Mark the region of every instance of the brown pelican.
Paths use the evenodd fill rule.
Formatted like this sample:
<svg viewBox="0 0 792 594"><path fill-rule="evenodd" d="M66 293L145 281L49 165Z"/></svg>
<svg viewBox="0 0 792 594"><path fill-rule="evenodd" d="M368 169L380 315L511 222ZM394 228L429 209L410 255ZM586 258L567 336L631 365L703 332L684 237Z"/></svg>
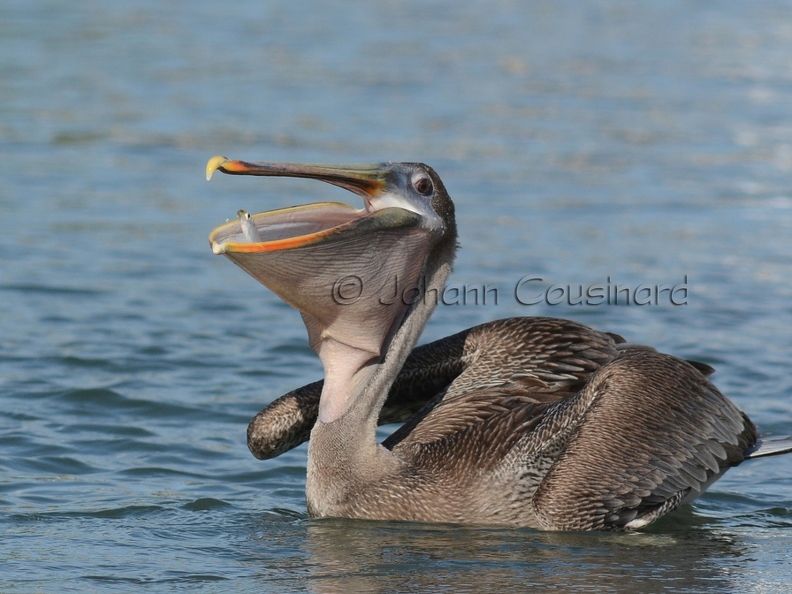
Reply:
<svg viewBox="0 0 792 594"><path fill-rule="evenodd" d="M454 206L434 169L420 163L390 163L362 167L242 162L214 156L207 165L207 179L216 169L228 174L314 178L349 190L363 197L364 209L328 201L245 216L217 227L209 237L214 252L228 257L301 313L311 342L325 369L324 380L299 389L275 401L252 421L247 434L252 452L261 458L275 456L305 440L310 426L306 494L309 515L390 520L498 524L557 530L619 530L640 528L698 496L730 467L746 459L792 451L792 441L761 441L751 420L707 380L711 367L665 355L570 321L545 318L515 318L485 324L413 350L450 273L457 245ZM406 421L380 445L375 438L378 422ZM391 298L394 283L406 288L399 299ZM257 236L243 227L252 220Z"/></svg>

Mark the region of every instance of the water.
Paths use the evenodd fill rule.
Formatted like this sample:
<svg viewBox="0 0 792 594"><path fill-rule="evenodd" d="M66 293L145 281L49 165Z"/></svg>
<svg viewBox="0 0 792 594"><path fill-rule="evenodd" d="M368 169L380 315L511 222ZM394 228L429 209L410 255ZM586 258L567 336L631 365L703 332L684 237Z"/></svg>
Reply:
<svg viewBox="0 0 792 594"><path fill-rule="evenodd" d="M766 433L792 434L792 381L789 374L792 318L792 119L792 7L787 3L599 2L352 2L339 7L298 1L71 3L10 0L0 16L0 259L0 589L10 592L191 591L471 591L483 586L571 591L780 591L791 581L787 555L792 545L792 457L758 461L732 470L692 507L636 535L556 534L490 528L308 520L304 501L305 447L268 462L255 461L245 448L245 424L270 399L322 375L297 315L230 263L212 254L205 237L242 207L252 212L322 199L357 200L340 190L307 181L202 177L206 158L218 153L237 158L337 162L420 160L436 166L457 204L462 245L452 286L497 288L498 300L440 307L424 333L427 341L488 320L514 315L551 315L575 319L718 367L714 380ZM556 284L688 285L687 305L521 305L513 289L524 275L538 276L528 299Z"/></svg>

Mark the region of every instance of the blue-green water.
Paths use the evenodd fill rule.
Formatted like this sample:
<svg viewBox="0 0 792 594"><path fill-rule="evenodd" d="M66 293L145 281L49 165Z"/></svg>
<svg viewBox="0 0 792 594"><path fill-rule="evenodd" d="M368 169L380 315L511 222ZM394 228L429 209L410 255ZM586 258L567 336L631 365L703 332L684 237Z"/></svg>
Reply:
<svg viewBox="0 0 792 594"><path fill-rule="evenodd" d="M252 212L322 199L357 200L342 191L308 181L217 177L208 185L202 175L207 157L220 153L234 158L334 162L421 160L437 168L457 204L462 244L452 284L456 288L496 287L499 300L440 307L424 333L427 341L484 321L515 315L551 315L575 319L716 367L715 382L768 433L792 434L792 8L788 2L706 3L447 1L352 2L335 5L296 1L72 3L10 0L0 14L0 591L6 592L183 591L470 591L530 588L537 591L776 592L792 581L792 456L753 462L731 471L694 505L639 535L551 534L520 530L306 519L304 499L305 447L264 463L245 449L245 424L277 395L322 376L298 315L208 247L207 232L243 208ZM542 277L522 299L531 299L552 284L688 285L687 305L522 305L513 290L525 275Z"/></svg>

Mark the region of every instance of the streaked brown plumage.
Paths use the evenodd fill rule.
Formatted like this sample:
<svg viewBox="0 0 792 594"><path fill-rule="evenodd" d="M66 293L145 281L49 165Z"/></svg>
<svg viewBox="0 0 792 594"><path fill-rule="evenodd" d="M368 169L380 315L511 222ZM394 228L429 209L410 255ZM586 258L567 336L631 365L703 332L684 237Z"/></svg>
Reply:
<svg viewBox="0 0 792 594"><path fill-rule="evenodd" d="M500 320L480 325L434 342L414 348L400 371L380 413L379 424L402 423L412 419L387 440L386 445L394 444L434 407L458 401L473 390L509 384L532 387L534 396L545 401L559 400L566 394L577 391L601 365L617 356L617 345L625 341L617 335L601 333L575 322L557 319L524 317ZM248 430L248 444L252 453L259 459L273 458L306 441L317 418L322 382L318 381L299 388L274 401L251 421Z"/></svg>
<svg viewBox="0 0 792 594"><path fill-rule="evenodd" d="M499 524L558 530L616 530L640 528L700 494L726 470L747 458L791 451L787 440L762 448L752 422L707 380L711 367L678 359L569 321L546 318L514 318L484 324L411 351L435 305L425 298L384 308L375 291L349 303L317 302L331 266L382 280L383 273L404 274L430 293L443 288L457 246L454 207L435 171L423 164L388 164L358 168L247 163L214 158L207 169L239 174L315 177L363 195L367 208L356 215L330 204L256 215L255 223L263 242L236 248L240 231L231 223L217 229L210 238L215 251L227 255L303 313L312 343L325 365L326 379L280 397L252 421L247 433L250 450L260 459L275 456L306 440L310 426L307 497L310 515L376 519ZM311 301L289 287L306 285L305 269L289 280L294 261L308 267L316 259ZM365 249L383 233L391 246L402 231L409 240L379 256ZM375 442L376 423L405 422L381 446ZM307 232L284 238L282 220L305 222ZM325 257L339 245L334 261ZM322 227L321 217L337 220Z"/></svg>

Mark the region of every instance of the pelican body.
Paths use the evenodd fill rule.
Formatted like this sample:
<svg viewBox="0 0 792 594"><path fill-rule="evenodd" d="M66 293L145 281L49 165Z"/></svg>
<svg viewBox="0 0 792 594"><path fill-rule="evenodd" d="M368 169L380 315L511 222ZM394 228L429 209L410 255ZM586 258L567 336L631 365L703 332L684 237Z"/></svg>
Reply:
<svg viewBox="0 0 792 594"><path fill-rule="evenodd" d="M284 395L258 414L248 428L248 445L255 456L269 459L309 439L306 496L310 516L506 525L549 530L627 530L641 528L696 497L728 469L746 459L791 451L792 441L761 441L751 420L708 380L709 366L672 357L570 321L547 318L513 318L482 325L414 349L437 301L422 296L442 293L458 247L454 205L437 173L424 163L341 166L243 162L214 156L207 165L207 179L217 170L229 174L312 178L345 188L363 197L363 209L329 201L243 216L216 228L209 237L213 252L225 255L302 314L310 344L323 363L324 379ZM404 424L381 444L376 439L377 424L400 421ZM395 280L412 290L413 299L385 299Z"/></svg>

